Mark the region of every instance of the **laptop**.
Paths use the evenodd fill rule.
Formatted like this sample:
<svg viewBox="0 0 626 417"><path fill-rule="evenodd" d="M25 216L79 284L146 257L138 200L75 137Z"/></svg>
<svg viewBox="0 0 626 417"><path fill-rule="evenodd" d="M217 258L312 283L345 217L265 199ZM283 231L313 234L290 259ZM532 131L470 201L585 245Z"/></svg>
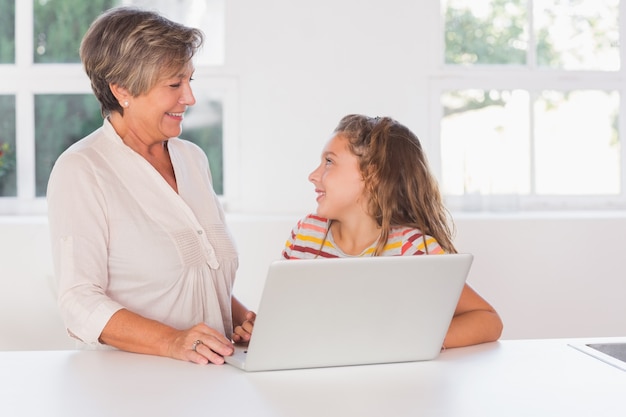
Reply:
<svg viewBox="0 0 626 417"><path fill-rule="evenodd" d="M438 356L473 260L472 254L443 254L437 255L371 257L298 260L277 260L270 264L251 339L247 346L237 345L234 355L225 357L227 363L247 371L262 371L432 360Z"/></svg>

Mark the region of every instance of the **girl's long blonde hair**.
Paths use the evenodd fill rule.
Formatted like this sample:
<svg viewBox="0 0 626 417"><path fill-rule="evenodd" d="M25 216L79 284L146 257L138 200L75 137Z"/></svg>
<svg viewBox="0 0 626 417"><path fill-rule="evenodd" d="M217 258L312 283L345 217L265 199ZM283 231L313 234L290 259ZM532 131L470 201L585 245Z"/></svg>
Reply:
<svg viewBox="0 0 626 417"><path fill-rule="evenodd" d="M419 140L408 128L389 117L379 117L373 118L362 115L353 114L344 117L333 132L348 139L350 150L357 156L361 173L365 184L365 195L369 199L368 210L381 228L381 235L374 254L376 256L382 253L392 227L404 226L419 229L423 234L432 236L447 253L457 253L453 243L453 223L443 203L437 181L431 173L427 160Z"/></svg>

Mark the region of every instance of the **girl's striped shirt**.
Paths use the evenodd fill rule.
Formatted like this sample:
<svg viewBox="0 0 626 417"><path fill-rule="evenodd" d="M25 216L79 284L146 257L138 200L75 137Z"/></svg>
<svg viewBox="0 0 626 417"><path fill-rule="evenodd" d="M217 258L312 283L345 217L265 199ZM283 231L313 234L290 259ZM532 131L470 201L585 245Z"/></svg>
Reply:
<svg viewBox="0 0 626 417"><path fill-rule="evenodd" d="M293 229L282 253L284 259L309 259L318 257L329 258L355 256L344 253L335 243L331 231L327 229L331 223L328 219L311 214L299 221ZM423 234L417 229L406 227L394 227L390 232L388 240L381 256L436 254L443 254L444 250L433 237ZM374 252L378 242L376 241L357 256L371 256Z"/></svg>

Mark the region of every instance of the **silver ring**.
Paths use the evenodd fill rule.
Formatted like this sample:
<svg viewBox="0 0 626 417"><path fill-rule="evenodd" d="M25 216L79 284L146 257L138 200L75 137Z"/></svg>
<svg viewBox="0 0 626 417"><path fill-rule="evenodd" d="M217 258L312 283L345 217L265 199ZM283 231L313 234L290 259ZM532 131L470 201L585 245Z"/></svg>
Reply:
<svg viewBox="0 0 626 417"><path fill-rule="evenodd" d="M192 349L195 352L197 352L197 346L201 344L203 344L204 343L200 340L196 340L193 342Z"/></svg>

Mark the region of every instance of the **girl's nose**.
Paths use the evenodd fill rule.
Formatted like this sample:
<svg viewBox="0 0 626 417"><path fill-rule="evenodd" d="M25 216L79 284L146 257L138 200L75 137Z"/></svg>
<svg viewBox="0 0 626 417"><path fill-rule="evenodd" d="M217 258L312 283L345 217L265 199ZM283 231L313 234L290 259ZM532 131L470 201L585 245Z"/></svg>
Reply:
<svg viewBox="0 0 626 417"><path fill-rule="evenodd" d="M321 166L321 165L318 167L313 171L309 174L308 179L311 183L315 183L314 184L318 182L319 177L318 173Z"/></svg>

